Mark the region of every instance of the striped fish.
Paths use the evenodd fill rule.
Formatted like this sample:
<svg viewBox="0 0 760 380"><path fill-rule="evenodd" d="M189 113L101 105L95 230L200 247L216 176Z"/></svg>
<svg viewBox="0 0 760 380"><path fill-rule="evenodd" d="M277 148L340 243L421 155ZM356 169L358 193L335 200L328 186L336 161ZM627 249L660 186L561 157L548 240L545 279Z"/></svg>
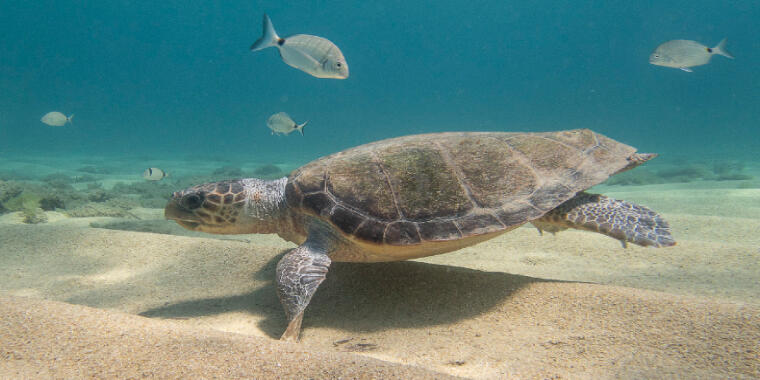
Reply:
<svg viewBox="0 0 760 380"><path fill-rule="evenodd" d="M340 49L330 41L324 38L312 35L300 34L282 38L277 35L269 17L265 14L263 18L263 36L252 45L250 49L256 51L271 47L277 47L284 62L289 65L313 76L319 78L346 79L349 75L348 65Z"/></svg>

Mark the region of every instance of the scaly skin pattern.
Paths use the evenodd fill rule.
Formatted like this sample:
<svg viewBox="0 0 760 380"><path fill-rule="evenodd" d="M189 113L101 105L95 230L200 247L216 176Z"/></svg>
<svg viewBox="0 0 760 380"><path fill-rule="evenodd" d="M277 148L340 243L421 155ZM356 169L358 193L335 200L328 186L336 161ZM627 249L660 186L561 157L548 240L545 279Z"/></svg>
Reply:
<svg viewBox="0 0 760 380"><path fill-rule="evenodd" d="M582 192L545 214L539 219L533 222L540 230L543 223L563 228L572 228L598 232L617 239L623 242L630 242L638 245L660 247L671 246L677 244L672 236L669 224L657 213L645 207L625 201L614 199L601 195ZM551 227L545 229L552 231Z"/></svg>
<svg viewBox="0 0 760 380"><path fill-rule="evenodd" d="M289 324L281 339L286 340L297 340L304 311L320 284L325 280L331 261L326 252L328 243L322 234L317 231L313 231L306 242L288 253L278 262L276 270L276 281L278 297L285 311Z"/></svg>

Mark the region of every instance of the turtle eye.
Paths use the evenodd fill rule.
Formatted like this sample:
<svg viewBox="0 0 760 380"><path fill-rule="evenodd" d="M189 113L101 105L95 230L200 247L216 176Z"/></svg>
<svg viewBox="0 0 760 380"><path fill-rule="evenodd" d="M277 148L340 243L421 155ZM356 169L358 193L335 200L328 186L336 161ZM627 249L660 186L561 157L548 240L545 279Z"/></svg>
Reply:
<svg viewBox="0 0 760 380"><path fill-rule="evenodd" d="M182 200L182 202L183 206L190 210L194 210L200 207L203 201L203 199L201 195L197 194L190 194L185 196Z"/></svg>

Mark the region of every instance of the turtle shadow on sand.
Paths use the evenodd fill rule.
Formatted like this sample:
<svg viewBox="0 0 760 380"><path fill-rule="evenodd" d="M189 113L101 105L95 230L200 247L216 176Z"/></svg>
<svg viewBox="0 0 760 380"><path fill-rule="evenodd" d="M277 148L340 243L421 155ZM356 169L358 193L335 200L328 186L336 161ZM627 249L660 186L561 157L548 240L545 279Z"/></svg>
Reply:
<svg viewBox="0 0 760 380"><path fill-rule="evenodd" d="M486 272L465 268L411 261L380 263L333 263L327 277L312 300L304 318L304 328L323 327L339 329L354 333L388 330L402 328L416 328L451 323L483 314L499 304L529 283L555 281L497 272ZM287 325L285 314L277 297L274 282L276 264L289 249L272 259L253 276L258 280L267 280L266 284L247 294L202 299L171 304L143 311L139 315L152 318L180 319L212 315L233 311L241 311L264 316L258 327L272 338L278 339Z"/></svg>

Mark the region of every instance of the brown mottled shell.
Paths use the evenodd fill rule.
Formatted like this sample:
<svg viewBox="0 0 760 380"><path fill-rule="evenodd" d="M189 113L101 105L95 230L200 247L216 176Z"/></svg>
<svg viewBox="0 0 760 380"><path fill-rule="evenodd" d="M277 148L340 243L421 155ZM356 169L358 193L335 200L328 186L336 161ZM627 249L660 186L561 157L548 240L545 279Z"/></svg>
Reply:
<svg viewBox="0 0 760 380"><path fill-rule="evenodd" d="M636 165L635 149L589 130L588 129L541 133L463 132L416 135L384 140L360 146L318 159L291 173L286 189L286 199L293 210L319 217L343 233L370 244L407 245L455 240L507 230L539 217L579 192L604 181L611 175Z"/></svg>

